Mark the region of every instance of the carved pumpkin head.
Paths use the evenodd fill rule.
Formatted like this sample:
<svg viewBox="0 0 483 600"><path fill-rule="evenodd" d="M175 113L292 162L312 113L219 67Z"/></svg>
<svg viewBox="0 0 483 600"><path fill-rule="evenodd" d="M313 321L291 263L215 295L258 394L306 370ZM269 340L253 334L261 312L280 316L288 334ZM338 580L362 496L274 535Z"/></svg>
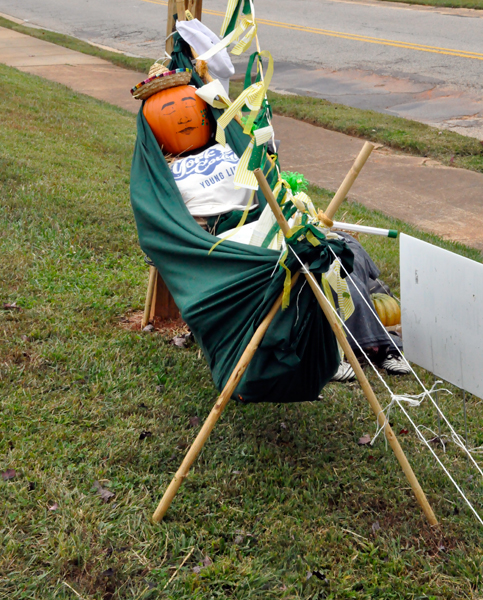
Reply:
<svg viewBox="0 0 483 600"><path fill-rule="evenodd" d="M208 116L208 108L206 103L195 94L195 88L185 85L165 89L149 97L145 102L143 110L144 115L162 149L173 155L178 155L189 150L197 149L207 144L211 135L211 128Z"/></svg>

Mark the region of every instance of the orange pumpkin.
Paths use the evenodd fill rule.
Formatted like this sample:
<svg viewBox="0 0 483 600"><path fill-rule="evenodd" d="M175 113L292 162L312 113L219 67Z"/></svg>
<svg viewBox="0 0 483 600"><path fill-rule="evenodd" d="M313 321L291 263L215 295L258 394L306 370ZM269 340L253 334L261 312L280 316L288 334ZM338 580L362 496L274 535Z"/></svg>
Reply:
<svg viewBox="0 0 483 600"><path fill-rule="evenodd" d="M145 102L143 110L144 115L163 151L174 155L178 155L189 150L197 149L207 144L211 135L211 128L208 116L208 108L206 103L195 94L195 88L185 85L165 89L149 97Z"/></svg>

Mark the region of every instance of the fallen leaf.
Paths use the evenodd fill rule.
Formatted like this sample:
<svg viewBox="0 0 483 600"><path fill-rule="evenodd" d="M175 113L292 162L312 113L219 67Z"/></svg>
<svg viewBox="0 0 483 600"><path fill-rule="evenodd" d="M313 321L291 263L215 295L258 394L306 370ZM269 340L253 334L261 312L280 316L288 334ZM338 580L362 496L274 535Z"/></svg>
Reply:
<svg viewBox="0 0 483 600"><path fill-rule="evenodd" d="M371 440L371 439L370 435L367 435L367 434L359 438L358 443L360 445L365 445L370 444Z"/></svg>
<svg viewBox="0 0 483 600"><path fill-rule="evenodd" d="M404 428L400 430L399 434L401 435L405 435L409 433L409 430Z"/></svg>
<svg viewBox="0 0 483 600"><path fill-rule="evenodd" d="M199 426L200 420L198 416L194 416L189 419L189 423L191 427L195 427Z"/></svg>
<svg viewBox="0 0 483 600"><path fill-rule="evenodd" d="M116 495L112 492L106 488L104 488L98 481L94 481L93 487L97 490L97 492L106 504L107 503Z"/></svg>
<svg viewBox="0 0 483 600"><path fill-rule="evenodd" d="M193 567L192 571L197 574L199 574L201 572L202 568L200 566L197 566Z"/></svg>
<svg viewBox="0 0 483 600"><path fill-rule="evenodd" d="M148 431L142 431L139 436L139 440L143 440L148 437L150 437L152 436L152 432Z"/></svg>
<svg viewBox="0 0 483 600"><path fill-rule="evenodd" d="M7 469L6 471L1 474L2 475L2 479L5 481L12 479L15 477L16 477L16 471L13 469Z"/></svg>
<svg viewBox="0 0 483 600"><path fill-rule="evenodd" d="M56 511L59 507L58 503L55 502L55 503L47 509L50 511Z"/></svg>
<svg viewBox="0 0 483 600"><path fill-rule="evenodd" d="M234 540L234 543L238 545L242 543L244 541L244 537L241 535L237 535Z"/></svg>
<svg viewBox="0 0 483 600"><path fill-rule="evenodd" d="M154 330L154 326L151 324L147 324L143 329L144 332L152 332Z"/></svg>
<svg viewBox="0 0 483 600"><path fill-rule="evenodd" d="M193 334L190 332L187 333L179 336L175 336L175 337L171 339L170 343L176 346L180 347L185 348L189 346L194 342Z"/></svg>
<svg viewBox="0 0 483 600"><path fill-rule="evenodd" d="M3 304L3 309L6 310L21 310L21 307L17 306L16 303L11 303L13 304L8 303L4 303L6 304Z"/></svg>
<svg viewBox="0 0 483 600"><path fill-rule="evenodd" d="M379 530L381 529L380 525L378 521L375 521L372 525L372 532L375 533Z"/></svg>
<svg viewBox="0 0 483 600"><path fill-rule="evenodd" d="M161 393L165 391L165 385L157 385L156 387L156 391L159 393Z"/></svg>
<svg viewBox="0 0 483 600"><path fill-rule="evenodd" d="M212 565L213 563L212 559L208 556L205 556L203 560L203 565L204 567L208 567Z"/></svg>

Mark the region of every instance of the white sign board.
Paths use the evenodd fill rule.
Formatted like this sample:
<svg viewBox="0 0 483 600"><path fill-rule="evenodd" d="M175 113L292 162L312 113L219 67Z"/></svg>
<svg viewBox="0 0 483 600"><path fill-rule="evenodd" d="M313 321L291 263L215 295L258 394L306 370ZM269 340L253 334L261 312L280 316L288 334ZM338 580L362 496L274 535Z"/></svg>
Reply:
<svg viewBox="0 0 483 600"><path fill-rule="evenodd" d="M476 262L402 233L400 239L400 263L402 326L405 354L406 358L459 387L483 399L483 265Z"/></svg>

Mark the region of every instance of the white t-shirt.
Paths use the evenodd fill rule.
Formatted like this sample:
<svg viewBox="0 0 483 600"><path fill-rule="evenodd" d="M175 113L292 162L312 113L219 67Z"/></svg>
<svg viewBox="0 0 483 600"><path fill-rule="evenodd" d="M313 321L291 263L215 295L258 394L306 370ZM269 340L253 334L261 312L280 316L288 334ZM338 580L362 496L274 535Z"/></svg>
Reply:
<svg viewBox="0 0 483 600"><path fill-rule="evenodd" d="M169 166L185 203L189 211L193 215L207 217L226 213L233 210L245 210L253 190L245 188L235 189L234 182L234 176L239 162L239 158L228 145L224 147L219 143L198 154L174 161ZM251 209L259 205L255 197Z"/></svg>

